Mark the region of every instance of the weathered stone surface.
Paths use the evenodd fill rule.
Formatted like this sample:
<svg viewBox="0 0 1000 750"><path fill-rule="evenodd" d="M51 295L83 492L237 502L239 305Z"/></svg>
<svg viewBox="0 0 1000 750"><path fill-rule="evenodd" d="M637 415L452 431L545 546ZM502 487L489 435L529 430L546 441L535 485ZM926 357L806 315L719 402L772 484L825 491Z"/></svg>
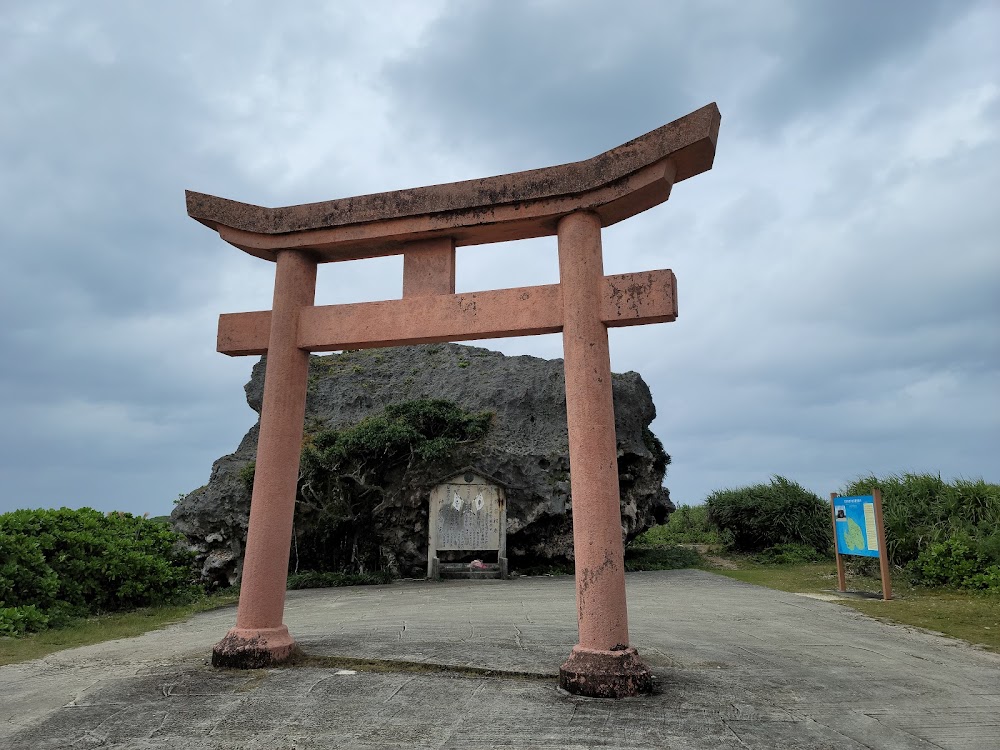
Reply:
<svg viewBox="0 0 1000 750"><path fill-rule="evenodd" d="M469 454L455 458L463 466L471 466L505 485L508 499L508 556L513 570L526 563L569 561L573 556L567 429L562 361L523 356L511 357L480 348L447 343L350 352L311 358L306 430L349 427L392 403L425 398L448 399L473 412L488 410L495 414L492 429ZM202 557L204 578L221 583L234 581L239 577L251 497L239 472L255 459L258 429L256 425L246 434L236 452L215 461L209 483L182 499L171 516L175 529L185 534ZM648 387L637 373L630 372L613 377L623 533L628 540L666 516L673 507L662 482L667 460L647 427L656 414ZM422 576L427 560L427 499L434 483L445 476L409 472L375 514L376 530L390 566L403 575ZM262 359L245 388L249 405L260 412L264 370Z"/></svg>
<svg viewBox="0 0 1000 750"><path fill-rule="evenodd" d="M602 651L575 646L570 657L560 668L559 687L573 694L597 698L612 698L617 699L651 693L654 686L652 673L640 659L636 650L622 645L609 651Z"/></svg>

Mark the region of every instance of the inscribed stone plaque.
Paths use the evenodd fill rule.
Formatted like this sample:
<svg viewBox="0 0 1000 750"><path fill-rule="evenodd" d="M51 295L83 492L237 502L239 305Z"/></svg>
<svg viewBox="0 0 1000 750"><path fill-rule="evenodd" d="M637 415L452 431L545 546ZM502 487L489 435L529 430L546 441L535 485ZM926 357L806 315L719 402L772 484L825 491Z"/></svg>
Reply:
<svg viewBox="0 0 1000 750"><path fill-rule="evenodd" d="M476 484L446 484L440 498L436 516L437 550L474 550L499 549L501 545L501 506L498 488L490 485Z"/></svg>

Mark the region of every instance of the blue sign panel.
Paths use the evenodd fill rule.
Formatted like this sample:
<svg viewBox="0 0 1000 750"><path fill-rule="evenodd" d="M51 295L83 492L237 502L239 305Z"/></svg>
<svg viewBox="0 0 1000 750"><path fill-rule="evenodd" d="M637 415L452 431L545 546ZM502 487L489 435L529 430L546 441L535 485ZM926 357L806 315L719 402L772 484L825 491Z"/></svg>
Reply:
<svg viewBox="0 0 1000 750"><path fill-rule="evenodd" d="M834 498L834 509L837 551L841 555L879 557L878 538L875 516L875 508L873 495L860 496L838 497Z"/></svg>

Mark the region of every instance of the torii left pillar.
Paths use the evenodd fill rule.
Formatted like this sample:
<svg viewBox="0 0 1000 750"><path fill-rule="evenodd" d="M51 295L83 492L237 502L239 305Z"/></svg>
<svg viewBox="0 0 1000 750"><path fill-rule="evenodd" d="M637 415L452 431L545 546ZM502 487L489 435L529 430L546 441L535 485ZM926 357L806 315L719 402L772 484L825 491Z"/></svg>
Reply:
<svg viewBox="0 0 1000 750"><path fill-rule="evenodd" d="M236 624L213 649L213 666L244 668L269 665L287 659L294 647L294 641L283 621L283 613L298 474L306 402L309 353L297 346L297 331L300 311L314 304L317 264L301 250L282 250L277 255L274 291L257 457L241 591Z"/></svg>

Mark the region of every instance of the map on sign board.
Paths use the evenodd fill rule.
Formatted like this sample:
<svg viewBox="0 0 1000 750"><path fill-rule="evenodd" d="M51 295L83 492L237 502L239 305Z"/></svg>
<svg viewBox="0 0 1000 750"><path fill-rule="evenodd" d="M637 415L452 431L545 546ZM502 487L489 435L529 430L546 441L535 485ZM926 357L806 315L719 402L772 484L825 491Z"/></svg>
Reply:
<svg viewBox="0 0 1000 750"><path fill-rule="evenodd" d="M835 497L834 508L837 552L842 555L849 555L879 557L878 538L875 516L875 508L873 495L859 496Z"/></svg>

